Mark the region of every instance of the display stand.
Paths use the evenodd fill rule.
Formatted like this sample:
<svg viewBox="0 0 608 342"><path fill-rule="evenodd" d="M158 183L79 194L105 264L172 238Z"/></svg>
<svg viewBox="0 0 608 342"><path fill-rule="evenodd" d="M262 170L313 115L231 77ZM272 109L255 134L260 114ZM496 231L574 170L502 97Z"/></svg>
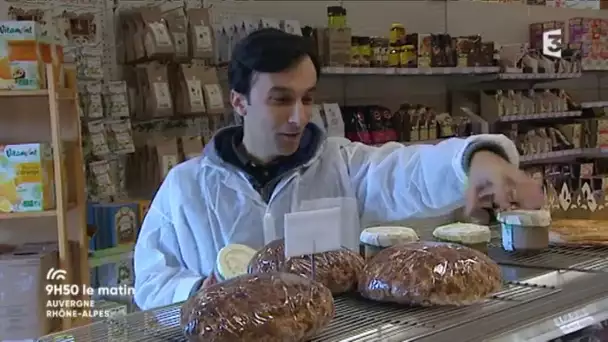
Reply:
<svg viewBox="0 0 608 342"><path fill-rule="evenodd" d="M65 277L57 278L65 284L89 284L88 253L88 238L86 234L85 180L82 153L82 142L80 132L80 120L77 108L77 95L75 78L67 78L65 89L58 89L53 81L48 82L48 88L39 90L0 90L0 103L4 114L11 114L0 117L0 141L4 144L13 144L39 142L50 142L53 152L55 195L55 209L35 212L0 213L0 220L7 220L11 219L15 221L15 229L19 229L18 220L38 220L51 217L56 219L58 249L59 255L59 267L65 271ZM62 320L62 329L67 329L74 326L90 323L86 321L80 321L67 317ZM74 235L78 245L78 256L72 255L75 248L71 249L69 236ZM59 79L54 73L52 66L47 65L46 69L49 80ZM78 269L71 264L74 260L78 261ZM68 294L61 299L72 299ZM86 299L82 293L77 299Z"/></svg>

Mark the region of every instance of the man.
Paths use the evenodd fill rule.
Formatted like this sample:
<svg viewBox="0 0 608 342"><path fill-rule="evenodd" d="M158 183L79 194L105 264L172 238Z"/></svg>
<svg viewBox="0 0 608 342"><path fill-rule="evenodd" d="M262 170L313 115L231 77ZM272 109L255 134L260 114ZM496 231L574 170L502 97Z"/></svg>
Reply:
<svg viewBox="0 0 608 342"><path fill-rule="evenodd" d="M203 156L183 163L172 169L159 189L144 222L135 250L136 302L141 309L148 309L183 301L200 289L214 282L213 274L217 252L228 243L245 244L257 249L264 245L263 221L271 217L277 236L282 236L284 215L297 209L306 201L329 198L343 198L355 203L355 213L361 226L346 227L358 235L361 227L371 223L441 215L465 204L465 191L468 187L466 204L470 210L475 206L481 194L492 194L499 207L508 208L514 201L524 208L538 207L543 203L540 186L518 169L518 153L512 142L503 135L480 135L464 139L450 139L435 146L425 145L406 147L395 142L377 148L351 142L343 138L325 138L318 127L309 123L321 66L306 39L273 29L265 29L252 33L235 47L229 67L230 100L235 112L243 118L243 125L220 130L205 148Z"/></svg>

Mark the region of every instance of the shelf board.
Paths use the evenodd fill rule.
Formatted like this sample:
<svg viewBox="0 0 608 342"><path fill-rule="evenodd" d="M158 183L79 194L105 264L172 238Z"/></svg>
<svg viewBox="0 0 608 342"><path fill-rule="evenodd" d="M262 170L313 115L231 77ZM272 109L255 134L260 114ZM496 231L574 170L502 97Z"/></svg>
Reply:
<svg viewBox="0 0 608 342"><path fill-rule="evenodd" d="M21 212L11 212L13 213L0 212L0 220L13 219L37 218L46 217L53 217L57 215L57 209L51 209L43 211ZM76 204L68 204L67 210L70 210L76 207Z"/></svg>
<svg viewBox="0 0 608 342"><path fill-rule="evenodd" d="M582 115L582 111L566 111L562 112L551 112L541 113L525 114L507 115L499 117L499 121L506 122L511 122L533 120L542 120L547 119L566 118L579 117Z"/></svg>
<svg viewBox="0 0 608 342"><path fill-rule="evenodd" d="M0 90L0 97L42 97L49 96L49 89L40 89L38 90ZM57 91L59 99L71 99L75 98L74 91L71 89L60 89Z"/></svg>
<svg viewBox="0 0 608 342"><path fill-rule="evenodd" d="M422 76L429 75L464 75L475 74L479 75L488 74L495 74L499 72L499 67L442 67L420 68L402 68L388 67L384 68L368 67L324 67L322 70L322 74L329 75L397 75L414 76L418 75Z"/></svg>
<svg viewBox="0 0 608 342"><path fill-rule="evenodd" d="M89 266L93 268L101 266L108 264L117 263L121 261L126 260L133 258L134 250L134 244L129 244L103 250L100 250L92 252L89 258Z"/></svg>

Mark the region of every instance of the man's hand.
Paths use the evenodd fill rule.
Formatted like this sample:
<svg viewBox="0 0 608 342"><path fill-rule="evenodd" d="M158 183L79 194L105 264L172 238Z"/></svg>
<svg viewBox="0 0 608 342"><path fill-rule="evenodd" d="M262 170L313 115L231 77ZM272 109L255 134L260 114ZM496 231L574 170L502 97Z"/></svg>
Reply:
<svg viewBox="0 0 608 342"><path fill-rule="evenodd" d="M495 203L500 209L507 210L511 208L513 204L522 209L540 209L543 204L544 199L541 185L516 167L503 159L503 158L489 151L480 151L475 153L472 159L469 171L469 182L466 197L466 214L478 207L483 197L492 196Z"/></svg>
<svg viewBox="0 0 608 342"><path fill-rule="evenodd" d="M200 289L203 290L217 283L217 279L215 277L214 273L212 273L206 278L205 278L202 284Z"/></svg>

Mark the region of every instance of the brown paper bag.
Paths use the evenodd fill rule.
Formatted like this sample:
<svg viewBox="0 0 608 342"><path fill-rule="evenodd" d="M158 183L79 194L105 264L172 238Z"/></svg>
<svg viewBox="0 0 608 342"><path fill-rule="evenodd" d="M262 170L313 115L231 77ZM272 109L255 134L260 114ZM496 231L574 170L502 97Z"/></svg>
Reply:
<svg viewBox="0 0 608 342"><path fill-rule="evenodd" d="M211 59L214 55L214 42L213 29L211 26L210 14L208 9L204 8L193 8L187 10L186 13L188 20L188 30L190 53L190 57L196 59Z"/></svg>
<svg viewBox="0 0 608 342"><path fill-rule="evenodd" d="M200 156L202 153L203 145L201 137L193 137L187 136L181 138L182 154L182 160L184 161Z"/></svg>
<svg viewBox="0 0 608 342"><path fill-rule="evenodd" d="M163 181L168 174L170 170L180 162L178 146L178 142L176 138L159 138L155 140L155 150L157 156L159 175L159 180L158 184Z"/></svg>
<svg viewBox="0 0 608 342"><path fill-rule="evenodd" d="M203 86L203 92L207 113L212 114L223 114L225 111L225 107L222 89L220 87L216 69L214 68L205 68L200 70L200 78L202 82Z"/></svg>
<svg viewBox="0 0 608 342"><path fill-rule="evenodd" d="M117 32L123 39L121 45L120 41L117 45L117 55L123 57L118 59L119 64L123 64L125 62L131 62L136 60L137 51L144 51L143 44L143 40L139 39L136 39L137 32L139 27L136 19L134 11L122 11L119 16L120 24Z"/></svg>
<svg viewBox="0 0 608 342"><path fill-rule="evenodd" d="M189 57L189 51L188 28L188 22L184 11L181 7L164 14L164 18L167 24L168 29L172 37L175 54L175 61L186 61Z"/></svg>
<svg viewBox="0 0 608 342"><path fill-rule="evenodd" d="M145 71L145 84L142 84L142 91L146 107L146 116L150 117L165 117L173 115L173 103L170 90L168 77L167 66L159 63L154 62L145 65L143 67Z"/></svg>
<svg viewBox="0 0 608 342"><path fill-rule="evenodd" d="M169 58L173 57L175 54L175 50L171 36L167 27L164 22L160 8L156 7L151 7L147 8L142 8L138 9L142 35L145 49L145 55L148 59Z"/></svg>
<svg viewBox="0 0 608 342"><path fill-rule="evenodd" d="M194 114L205 113L206 111L205 101L203 93L203 82L201 77L204 73L205 67L197 64L182 64L178 66L177 78L179 78L175 84L175 98L176 110L178 114Z"/></svg>

